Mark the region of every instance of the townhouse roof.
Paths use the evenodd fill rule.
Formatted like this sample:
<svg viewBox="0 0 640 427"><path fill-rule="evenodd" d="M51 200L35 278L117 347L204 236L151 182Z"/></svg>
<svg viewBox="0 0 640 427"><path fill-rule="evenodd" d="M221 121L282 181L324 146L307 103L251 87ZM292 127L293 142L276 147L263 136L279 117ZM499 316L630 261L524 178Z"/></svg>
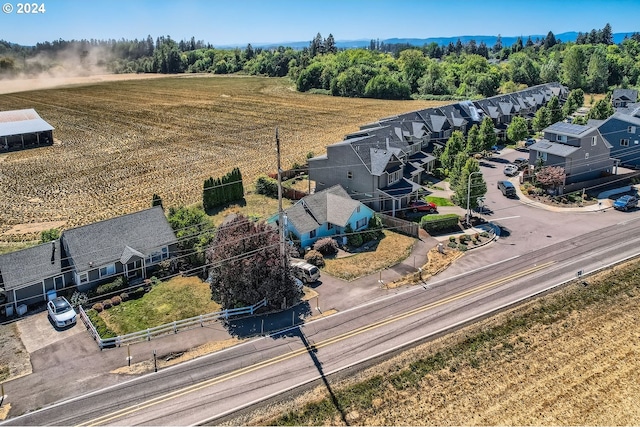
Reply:
<svg viewBox="0 0 640 427"><path fill-rule="evenodd" d="M617 88L619 89L614 89L612 95L612 99L618 99L625 100L629 102L636 102L638 98L638 91L634 89L627 89Z"/></svg>

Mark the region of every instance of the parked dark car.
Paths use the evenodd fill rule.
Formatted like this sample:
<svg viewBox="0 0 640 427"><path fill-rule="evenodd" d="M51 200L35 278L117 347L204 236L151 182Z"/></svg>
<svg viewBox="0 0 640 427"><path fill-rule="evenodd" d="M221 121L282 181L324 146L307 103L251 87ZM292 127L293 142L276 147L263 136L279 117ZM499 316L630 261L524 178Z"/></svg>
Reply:
<svg viewBox="0 0 640 427"><path fill-rule="evenodd" d="M536 143L536 140L532 138L527 138L525 142L525 147L527 147L527 148Z"/></svg>
<svg viewBox="0 0 640 427"><path fill-rule="evenodd" d="M516 189L514 185L510 182L508 181L498 181L497 186L504 196L509 197L515 197L516 195Z"/></svg>
<svg viewBox="0 0 640 427"><path fill-rule="evenodd" d="M521 170L525 169L527 168L529 163L528 159L520 157L514 160L513 163L515 165Z"/></svg>
<svg viewBox="0 0 640 427"><path fill-rule="evenodd" d="M636 208L638 205L638 201L637 197L630 195L624 195L616 200L613 204L613 207L618 210L626 211L632 208Z"/></svg>
<svg viewBox="0 0 640 427"><path fill-rule="evenodd" d="M414 201L409 204L409 208L414 212L424 212L435 213L437 210L437 206L436 204L432 202L428 202L421 200L417 200L415 201Z"/></svg>

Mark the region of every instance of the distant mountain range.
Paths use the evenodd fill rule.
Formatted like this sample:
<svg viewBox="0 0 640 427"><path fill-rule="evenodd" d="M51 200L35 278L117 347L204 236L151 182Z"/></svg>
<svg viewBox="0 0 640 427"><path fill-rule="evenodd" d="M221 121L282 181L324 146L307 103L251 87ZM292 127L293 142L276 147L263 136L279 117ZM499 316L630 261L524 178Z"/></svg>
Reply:
<svg viewBox="0 0 640 427"><path fill-rule="evenodd" d="M475 39L477 44L483 42L489 47L493 46L496 42L497 36L474 36L466 35L464 36L449 37L419 38L394 38L379 40L385 44L408 44L419 47L434 42L440 45L447 45L451 42L456 43L459 38L463 44ZM253 47L270 48L275 48L279 46L291 47L295 49L302 49L309 46L310 41L300 41L296 42L268 43L263 44L259 43L251 43ZM337 40L335 45L339 48L360 48L369 47L371 39L364 40ZM564 42L575 41L578 34L577 32L564 32L566 33L554 34L556 39ZM510 46L516 42L518 36L501 36L503 46ZM613 33L614 43L619 43L624 40L625 36L630 36L634 33ZM226 45L224 46L215 46L221 48L233 48L238 47L243 48L247 45ZM546 34L542 35L530 35L531 39L535 42L536 38L544 39ZM524 44L529 36L529 35L521 35Z"/></svg>

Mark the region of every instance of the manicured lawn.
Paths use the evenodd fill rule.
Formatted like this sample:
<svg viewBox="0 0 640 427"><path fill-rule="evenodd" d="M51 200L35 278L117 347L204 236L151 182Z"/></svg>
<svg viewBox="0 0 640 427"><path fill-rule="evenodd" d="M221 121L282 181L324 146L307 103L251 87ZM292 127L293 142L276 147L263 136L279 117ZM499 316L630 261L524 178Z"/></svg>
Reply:
<svg viewBox="0 0 640 427"><path fill-rule="evenodd" d="M352 280L376 272L380 270L394 265L400 262L409 256L415 239L404 235L386 231L384 231L384 236L374 250L353 255L348 257L335 259L327 259L326 264L323 270L332 276L339 277L346 280Z"/></svg>
<svg viewBox="0 0 640 427"><path fill-rule="evenodd" d="M175 321L209 313L220 311L220 305L211 300L211 293L208 284L203 282L197 277L176 277L168 281L158 284L149 292L139 299L126 301L119 305L103 311L100 315L110 329L120 335L135 332Z"/></svg>
<svg viewBox="0 0 640 427"><path fill-rule="evenodd" d="M427 201L435 203L438 206L454 206L454 205L451 200L446 198L434 196L427 196L423 198Z"/></svg>

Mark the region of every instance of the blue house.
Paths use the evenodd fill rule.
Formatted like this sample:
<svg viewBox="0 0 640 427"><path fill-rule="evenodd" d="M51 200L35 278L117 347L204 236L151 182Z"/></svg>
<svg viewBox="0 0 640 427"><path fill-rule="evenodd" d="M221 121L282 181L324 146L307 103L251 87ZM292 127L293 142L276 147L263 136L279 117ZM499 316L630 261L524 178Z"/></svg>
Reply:
<svg viewBox="0 0 640 427"><path fill-rule="evenodd" d="M637 168L640 164L640 108L628 114L617 112L605 120L598 123L598 129L611 146L610 156L623 166Z"/></svg>
<svg viewBox="0 0 640 427"><path fill-rule="evenodd" d="M327 189L305 197L289 208L284 211L285 217L284 221L286 233L292 235L293 239L299 240L302 248L311 247L319 238L330 237L343 234L348 223L354 231L367 229L370 218L375 214L373 210L360 202L351 198L341 185L336 185Z"/></svg>

